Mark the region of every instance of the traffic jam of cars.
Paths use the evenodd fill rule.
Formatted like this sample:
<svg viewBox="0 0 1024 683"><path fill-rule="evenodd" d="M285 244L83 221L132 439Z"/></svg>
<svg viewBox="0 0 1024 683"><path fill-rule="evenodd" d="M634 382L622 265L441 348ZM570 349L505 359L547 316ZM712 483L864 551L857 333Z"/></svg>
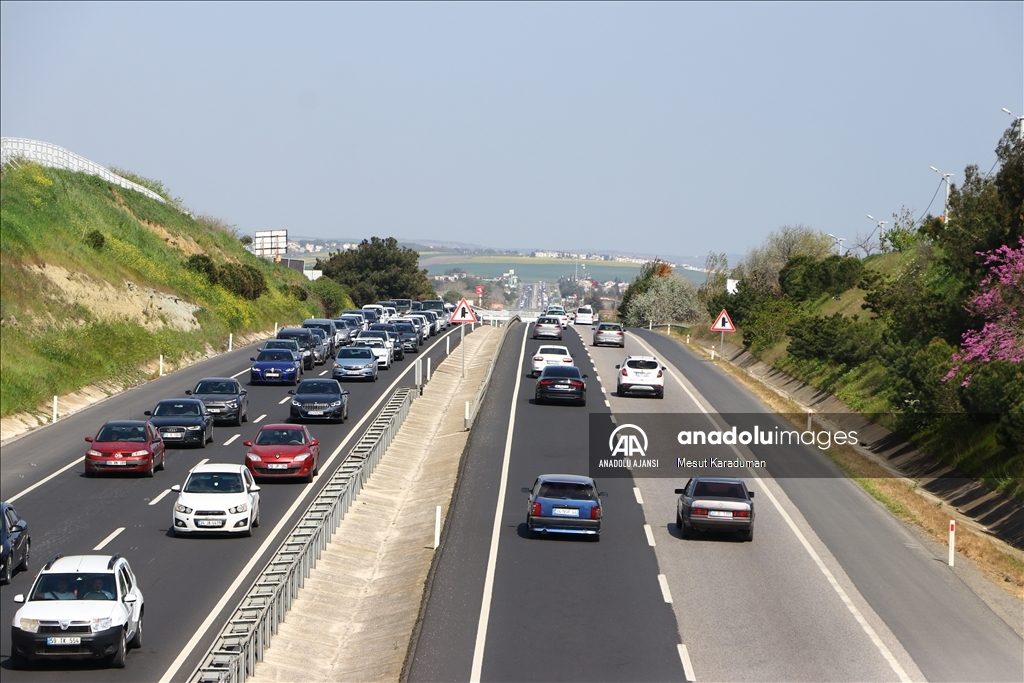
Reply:
<svg viewBox="0 0 1024 683"><path fill-rule="evenodd" d="M319 475L323 460L319 440L309 426L324 423L344 424L349 418L351 391L341 385L350 380L372 381L447 328L454 307L441 301L414 302L401 300L382 302L344 313L335 319L309 319L296 327L286 327L261 344L242 375L249 377L247 385L235 377L204 377L175 397L164 398L142 412L143 419L109 420L87 436L82 470L85 477L153 477L175 460L174 449L203 449L214 440L215 425L240 427L248 421L251 392L277 392L273 385L290 385L278 420L260 424L253 436L240 441L241 455L235 462L201 462L185 472L182 482L171 485L170 534L175 537L211 536L248 537L261 525L260 490L269 483L296 481L309 484ZM144 604L143 592L127 559L116 554L54 556L39 570L27 592L13 596L18 608L11 625L10 667L19 670L44 661L89 659L113 668L125 667L128 652L142 647ZM29 570L31 542L28 523L7 501L0 503L2 554L0 558L0 583L10 583L15 574ZM319 366L326 366L319 376L313 374Z"/></svg>

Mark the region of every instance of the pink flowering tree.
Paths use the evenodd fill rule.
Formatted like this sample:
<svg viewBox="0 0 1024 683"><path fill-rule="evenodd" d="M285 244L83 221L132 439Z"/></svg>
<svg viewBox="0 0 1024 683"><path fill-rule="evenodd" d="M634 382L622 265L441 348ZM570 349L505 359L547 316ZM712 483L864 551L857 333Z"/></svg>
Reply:
<svg viewBox="0 0 1024 683"><path fill-rule="evenodd" d="M962 364L974 364L1001 361L1020 364L1024 359L1024 238L1020 238L1018 248L1005 245L983 254L988 272L979 285L980 292L968 303L968 310L984 318L985 322L980 330L971 329L964 333L961 351L953 354L952 359L955 365L942 381L947 381L956 375ZM972 375L968 373L961 385L967 387L970 383Z"/></svg>

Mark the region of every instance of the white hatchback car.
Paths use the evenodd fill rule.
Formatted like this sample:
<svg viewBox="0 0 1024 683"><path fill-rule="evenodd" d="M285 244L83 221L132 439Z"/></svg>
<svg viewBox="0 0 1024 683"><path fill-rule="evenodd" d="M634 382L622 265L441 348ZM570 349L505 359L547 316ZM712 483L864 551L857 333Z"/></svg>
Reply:
<svg viewBox="0 0 1024 683"><path fill-rule="evenodd" d="M22 594L16 595L14 601L21 605L13 619L10 663L14 669L24 668L30 661L46 659L104 659L110 667L124 668L127 650L142 647L144 600L135 577L126 559L116 555L99 555L55 556L38 573L27 598Z"/></svg>
<svg viewBox="0 0 1024 683"><path fill-rule="evenodd" d="M184 535L209 532L251 535L251 530L260 524L259 488L245 465L225 464L204 464L197 466L190 471L184 485L171 486L171 490L179 494L173 510L172 528L175 535Z"/></svg>
<svg viewBox="0 0 1024 683"><path fill-rule="evenodd" d="M553 305L548 307L545 313L545 316L557 317L560 321L561 327L564 329L568 327L569 322L569 318L563 306L559 305Z"/></svg>
<svg viewBox="0 0 1024 683"><path fill-rule="evenodd" d="M662 366L656 357L632 355L627 357L621 365L616 365L616 369L619 370L617 377L617 396L625 396L630 393L653 395L659 398L664 398L664 372L666 368Z"/></svg>
<svg viewBox="0 0 1024 683"><path fill-rule="evenodd" d="M570 366L574 364L574 360L566 346L549 346L545 345L540 347L532 359L532 369L531 376L535 377L540 375L544 368L550 365Z"/></svg>

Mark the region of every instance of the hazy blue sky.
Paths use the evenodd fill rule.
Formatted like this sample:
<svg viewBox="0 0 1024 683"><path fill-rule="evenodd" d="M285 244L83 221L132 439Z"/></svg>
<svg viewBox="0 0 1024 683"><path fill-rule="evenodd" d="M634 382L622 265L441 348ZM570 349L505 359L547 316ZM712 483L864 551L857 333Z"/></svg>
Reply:
<svg viewBox="0 0 1024 683"><path fill-rule="evenodd" d="M1023 3L573 4L199 4L2 3L0 12L0 134L53 142L95 161L161 180L192 209L234 223L241 232L285 228L298 235L357 238L375 235L468 242L497 247L612 250L702 257L710 250L742 253L780 225L800 223L849 238L874 228L866 213L886 220L903 205L921 212L941 182L932 165L962 181L965 164L992 167L996 142L1012 120L1000 107L1024 114L1024 7ZM941 214L941 191L930 212Z"/></svg>

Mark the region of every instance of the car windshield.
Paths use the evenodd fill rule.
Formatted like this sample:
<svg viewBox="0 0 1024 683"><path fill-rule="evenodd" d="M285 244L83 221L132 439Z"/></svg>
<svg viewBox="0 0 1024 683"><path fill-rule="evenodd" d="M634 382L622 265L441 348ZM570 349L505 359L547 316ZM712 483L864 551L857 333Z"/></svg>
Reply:
<svg viewBox="0 0 1024 683"><path fill-rule="evenodd" d="M694 488L694 498L700 498L723 499L733 499L746 500L747 498L742 485L738 483L724 482L715 482L699 481Z"/></svg>
<svg viewBox="0 0 1024 683"><path fill-rule="evenodd" d="M294 357L286 350L263 350L257 357L257 362L289 362L294 360Z"/></svg>
<svg viewBox="0 0 1024 683"><path fill-rule="evenodd" d="M265 350L270 349L291 349L293 350L297 348L297 343L293 340L268 340L263 347Z"/></svg>
<svg viewBox="0 0 1024 683"><path fill-rule="evenodd" d="M399 332L406 333L415 333L415 329L412 324L408 323L399 323L394 326Z"/></svg>
<svg viewBox="0 0 1024 683"><path fill-rule="evenodd" d="M156 407L153 412L153 416L196 416L200 415L200 409L197 403L187 402L161 401Z"/></svg>
<svg viewBox="0 0 1024 683"><path fill-rule="evenodd" d="M629 360L626 364L628 368L642 370L655 370L660 366L656 360Z"/></svg>
<svg viewBox="0 0 1024 683"><path fill-rule="evenodd" d="M241 474L233 472L198 472L190 475L183 490L188 493L239 493L244 491Z"/></svg>
<svg viewBox="0 0 1024 683"><path fill-rule="evenodd" d="M597 496L592 485L582 483L560 482L545 482L541 484L537 497L556 499L589 501L597 500Z"/></svg>
<svg viewBox="0 0 1024 683"><path fill-rule="evenodd" d="M538 354L543 355L569 355L566 349L562 347L541 347L538 352Z"/></svg>
<svg viewBox="0 0 1024 683"><path fill-rule="evenodd" d="M366 347L377 348L384 348L384 343L382 339L376 338L361 338L357 340L356 344L360 346Z"/></svg>
<svg viewBox="0 0 1024 683"><path fill-rule="evenodd" d="M580 307L577 312L580 314L592 314L592 309L588 307Z"/></svg>
<svg viewBox="0 0 1024 683"><path fill-rule="evenodd" d="M559 320L555 318L545 317L541 317L543 318L538 319L537 324L547 324L551 325L556 324L560 324Z"/></svg>
<svg viewBox="0 0 1024 683"><path fill-rule="evenodd" d="M114 425L106 424L100 431L95 440L98 442L146 442L145 428L141 425Z"/></svg>
<svg viewBox="0 0 1024 683"><path fill-rule="evenodd" d="M296 391L296 394L338 394L339 392L336 382L332 381L314 380L306 380L301 383Z"/></svg>
<svg viewBox="0 0 1024 683"><path fill-rule="evenodd" d="M261 430L257 436L256 445L266 446L267 445L301 445L305 443L305 433L300 429L282 429L273 428Z"/></svg>
<svg viewBox="0 0 1024 683"><path fill-rule="evenodd" d="M114 600L116 596L115 582L113 573L54 573L42 575L36 584L30 599L34 601L47 600Z"/></svg>
<svg viewBox="0 0 1024 683"><path fill-rule="evenodd" d="M543 369L542 378L549 378L553 377L579 379L581 378L580 371L575 366L565 365L558 365L554 366L550 365Z"/></svg>
<svg viewBox="0 0 1024 683"><path fill-rule="evenodd" d="M317 328L311 328L311 332L313 333L315 337L321 340L326 340L326 334L323 329Z"/></svg>
<svg viewBox="0 0 1024 683"><path fill-rule="evenodd" d="M621 331L621 326L618 324L602 324L598 326L598 331Z"/></svg>
<svg viewBox="0 0 1024 683"><path fill-rule="evenodd" d="M222 381L204 381L199 383L193 393L198 394L237 394L237 388L234 382Z"/></svg>
<svg viewBox="0 0 1024 683"><path fill-rule="evenodd" d="M363 348L347 348L340 350L337 356L338 359L346 359L350 358L359 359L368 359L373 357L372 353L369 349Z"/></svg>

